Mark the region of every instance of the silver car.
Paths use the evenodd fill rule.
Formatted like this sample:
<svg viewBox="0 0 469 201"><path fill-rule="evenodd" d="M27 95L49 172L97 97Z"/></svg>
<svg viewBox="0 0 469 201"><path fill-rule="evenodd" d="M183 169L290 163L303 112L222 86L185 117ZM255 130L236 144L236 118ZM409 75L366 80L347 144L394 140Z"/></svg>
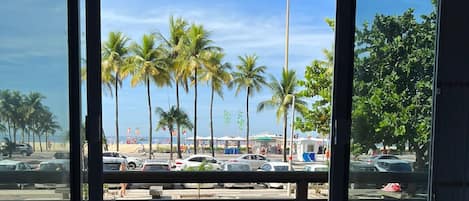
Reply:
<svg viewBox="0 0 469 201"><path fill-rule="evenodd" d="M225 162L227 163L223 164L222 169L224 171L250 171L252 170L250 165L248 163L236 162ZM222 185L226 188L254 188L254 184L252 183L225 183Z"/></svg>
<svg viewBox="0 0 469 201"><path fill-rule="evenodd" d="M229 160L229 162L237 162L246 163L250 165L253 171L259 168L265 163L271 161L265 157L265 156L257 154L244 154L234 159Z"/></svg>

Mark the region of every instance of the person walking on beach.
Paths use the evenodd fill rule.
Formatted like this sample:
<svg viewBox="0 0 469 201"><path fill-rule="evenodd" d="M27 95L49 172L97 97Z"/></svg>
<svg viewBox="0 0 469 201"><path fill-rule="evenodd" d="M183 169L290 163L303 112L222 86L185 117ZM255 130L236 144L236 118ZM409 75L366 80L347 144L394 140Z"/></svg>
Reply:
<svg viewBox="0 0 469 201"><path fill-rule="evenodd" d="M120 192L119 190L120 197L123 197L127 195L127 190L126 192L127 184L128 183L121 183L120 186ZM120 172L125 172L127 169L126 163L124 162L122 162L119 169Z"/></svg>

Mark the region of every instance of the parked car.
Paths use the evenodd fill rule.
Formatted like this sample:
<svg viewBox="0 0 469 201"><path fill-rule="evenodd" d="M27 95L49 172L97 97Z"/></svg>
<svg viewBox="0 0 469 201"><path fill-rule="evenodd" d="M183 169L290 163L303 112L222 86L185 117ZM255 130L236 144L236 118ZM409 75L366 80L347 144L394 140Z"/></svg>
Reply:
<svg viewBox="0 0 469 201"><path fill-rule="evenodd" d="M30 165L24 162L11 160L3 160L1 161L0 162L0 171L3 172L8 172L27 171L31 171L32 169ZM22 189L25 186L31 185L29 184L7 183L3 183L5 182L3 180L0 184L1 188L18 188Z"/></svg>
<svg viewBox="0 0 469 201"><path fill-rule="evenodd" d="M210 156L202 155L195 155L195 157L189 157L182 165L182 171L217 171L221 170L221 166L217 160ZM215 188L217 185L217 183L184 183L181 185L185 188Z"/></svg>
<svg viewBox="0 0 469 201"><path fill-rule="evenodd" d="M383 159L381 160L377 160L375 164L375 166L379 172L412 172L412 167L410 163L406 161L402 160L390 159Z"/></svg>
<svg viewBox="0 0 469 201"><path fill-rule="evenodd" d="M378 160L388 159L386 160L399 160L399 157L398 157L394 155L384 154L380 154L382 155L377 155L369 157L364 159L363 161L368 162L366 163L371 164L375 165Z"/></svg>
<svg viewBox="0 0 469 201"><path fill-rule="evenodd" d="M289 164L285 162L266 162L257 170L260 171L266 171L283 172L288 171L294 171L293 168L290 170L289 168ZM285 187L284 183L265 183L265 185L269 188L283 188Z"/></svg>
<svg viewBox="0 0 469 201"><path fill-rule="evenodd" d="M29 156L33 153L33 149L32 149L31 145L27 144L16 144L15 147L15 151L14 149L13 154L20 154L24 156Z"/></svg>
<svg viewBox="0 0 469 201"><path fill-rule="evenodd" d="M309 165L305 165L303 170L309 172L327 172L329 171L329 167L327 165L323 164L311 164Z"/></svg>
<svg viewBox="0 0 469 201"><path fill-rule="evenodd" d="M126 160L128 165L129 169L134 169L138 167L141 167L143 163L143 160L137 157L130 157L121 153L117 152L113 152L107 151L108 152L103 152L103 159L106 158L122 158Z"/></svg>
<svg viewBox="0 0 469 201"><path fill-rule="evenodd" d="M69 172L70 170L70 160L68 159L54 159L52 160L44 161L40 163L38 167L38 171L53 172ZM64 188L69 186L70 185L66 184L46 183L41 183L37 184L34 184L34 187L38 189L49 189L60 188Z"/></svg>
<svg viewBox="0 0 469 201"><path fill-rule="evenodd" d="M222 165L222 171L250 171L252 170L251 166L247 163L241 162L227 162ZM254 188L254 184L252 183L225 183L222 185L226 188Z"/></svg>
<svg viewBox="0 0 469 201"><path fill-rule="evenodd" d="M148 160L143 163L141 170L143 172L169 172L171 168L170 162L169 161L159 160ZM165 189L174 187L174 184L170 183L133 183L129 185L129 188L148 188L151 186L163 186Z"/></svg>
<svg viewBox="0 0 469 201"><path fill-rule="evenodd" d="M221 166L219 165L222 163L211 156L205 155L194 155L184 159L177 159L175 160L176 170L182 170L191 167L197 167L201 165L204 161L208 162L208 163L212 168L212 170L221 170Z"/></svg>
<svg viewBox="0 0 469 201"><path fill-rule="evenodd" d="M128 164L127 163L126 159L122 158L114 157L104 157L103 160L103 171L104 173L109 172L118 172L120 169L121 162L122 163ZM110 188L119 188L120 186L120 184L116 184L112 183L114 184L105 184Z"/></svg>
<svg viewBox="0 0 469 201"><path fill-rule="evenodd" d="M364 173L378 172L378 169L373 165L366 162L352 161L350 163L350 172L366 172ZM363 188L370 189L375 189L379 187L380 186L372 181L371 182L365 183L350 183L350 188L353 189L365 189Z"/></svg>
<svg viewBox="0 0 469 201"><path fill-rule="evenodd" d="M70 159L70 153L68 152L56 152L53 157L55 158L53 159Z"/></svg>
<svg viewBox="0 0 469 201"><path fill-rule="evenodd" d="M254 170L258 169L260 166L266 162L267 162L271 161L264 156L257 154L244 154L234 159L228 160L231 162L239 162L248 163L251 167Z"/></svg>

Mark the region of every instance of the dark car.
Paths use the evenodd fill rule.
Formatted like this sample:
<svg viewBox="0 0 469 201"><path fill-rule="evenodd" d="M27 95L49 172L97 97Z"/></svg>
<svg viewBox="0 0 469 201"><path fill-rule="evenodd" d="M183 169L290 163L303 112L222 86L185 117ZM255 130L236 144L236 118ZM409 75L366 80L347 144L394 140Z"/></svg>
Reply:
<svg viewBox="0 0 469 201"><path fill-rule="evenodd" d="M382 155L378 155L372 156L370 157L365 159L365 162L369 163L367 164L371 164L375 165L378 160L399 160L400 158L394 155L386 154L380 154Z"/></svg>
<svg viewBox="0 0 469 201"><path fill-rule="evenodd" d="M378 170L374 165L364 162L352 161L351 160L349 169L351 173L357 172L362 173L367 173L378 172ZM371 182L365 183L361 182L359 183L350 183L350 188L353 189L365 189L363 188L370 189L374 189L379 187L381 185L376 184L372 182L370 183Z"/></svg>
<svg viewBox="0 0 469 201"><path fill-rule="evenodd" d="M171 170L171 166L169 161L159 160L148 160L143 163L141 170L143 172L168 172ZM175 184L169 183L131 183L129 188L148 188L151 186L161 186L165 189L173 188Z"/></svg>
<svg viewBox="0 0 469 201"><path fill-rule="evenodd" d="M27 144L16 144L15 147L15 151L14 149L13 154L20 154L24 156L29 156L33 153L33 149L32 149L31 145Z"/></svg>

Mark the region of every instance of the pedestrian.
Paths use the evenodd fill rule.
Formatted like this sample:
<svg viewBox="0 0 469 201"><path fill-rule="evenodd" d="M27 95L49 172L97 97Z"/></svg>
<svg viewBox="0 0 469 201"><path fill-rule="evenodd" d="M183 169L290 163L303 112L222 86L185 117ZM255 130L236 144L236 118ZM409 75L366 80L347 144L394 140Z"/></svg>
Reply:
<svg viewBox="0 0 469 201"><path fill-rule="evenodd" d="M128 183L121 183L120 186L120 192L119 190L120 197L123 197L127 195L127 190L126 192L127 184ZM125 172L127 170L127 166L125 162L122 162L119 169L120 172Z"/></svg>

